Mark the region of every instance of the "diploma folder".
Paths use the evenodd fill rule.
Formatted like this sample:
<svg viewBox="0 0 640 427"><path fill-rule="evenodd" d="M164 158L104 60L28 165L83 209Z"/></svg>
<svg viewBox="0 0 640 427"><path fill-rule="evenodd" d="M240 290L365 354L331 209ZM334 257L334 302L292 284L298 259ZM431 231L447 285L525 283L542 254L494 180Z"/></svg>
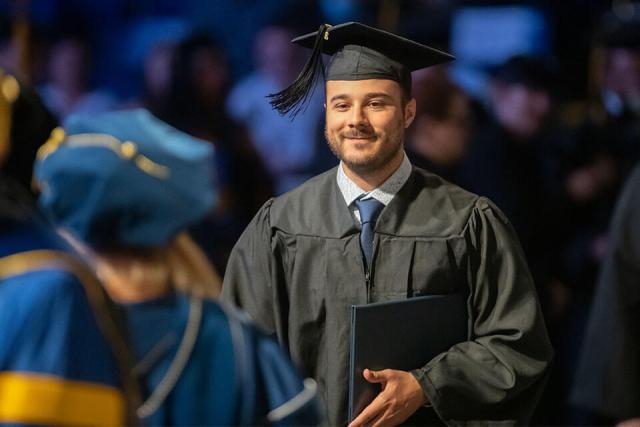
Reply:
<svg viewBox="0 0 640 427"><path fill-rule="evenodd" d="M380 384L368 383L362 375L365 368L372 370L393 369L408 371L422 367L437 355L448 350L454 345L468 340L467 327L468 319L466 302L468 293L458 293L447 295L433 295L362 305L352 305L351 310L351 332L349 382L349 421L353 420L377 395L381 389Z"/></svg>

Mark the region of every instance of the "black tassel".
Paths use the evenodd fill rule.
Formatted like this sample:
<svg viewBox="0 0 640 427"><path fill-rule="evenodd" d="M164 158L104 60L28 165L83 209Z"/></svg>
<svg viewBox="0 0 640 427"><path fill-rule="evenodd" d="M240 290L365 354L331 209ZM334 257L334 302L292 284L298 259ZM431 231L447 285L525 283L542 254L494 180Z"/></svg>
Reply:
<svg viewBox="0 0 640 427"><path fill-rule="evenodd" d="M298 76L287 88L277 93L268 95L269 101L272 107L278 111L283 116L289 114L292 120L306 105L314 92L317 81L320 74L324 77L324 67L322 61L322 45L325 38L325 32L331 26L327 24L322 24L319 29L315 40L311 56Z"/></svg>

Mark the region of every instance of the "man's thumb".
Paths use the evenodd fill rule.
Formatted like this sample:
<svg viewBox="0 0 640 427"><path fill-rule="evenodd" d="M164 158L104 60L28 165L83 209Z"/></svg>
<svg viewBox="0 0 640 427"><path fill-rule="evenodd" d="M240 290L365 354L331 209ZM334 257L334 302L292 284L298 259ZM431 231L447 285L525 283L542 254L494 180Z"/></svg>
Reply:
<svg viewBox="0 0 640 427"><path fill-rule="evenodd" d="M367 381L371 383L381 383L386 381L386 379L384 375L382 375L382 371L374 371L367 369L365 369L363 373L364 376Z"/></svg>

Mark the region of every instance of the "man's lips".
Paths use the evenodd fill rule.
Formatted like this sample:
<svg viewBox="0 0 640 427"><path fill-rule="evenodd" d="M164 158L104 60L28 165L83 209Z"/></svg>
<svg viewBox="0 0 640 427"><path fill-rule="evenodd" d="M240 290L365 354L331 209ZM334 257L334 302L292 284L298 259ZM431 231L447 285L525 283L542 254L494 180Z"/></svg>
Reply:
<svg viewBox="0 0 640 427"><path fill-rule="evenodd" d="M365 141L377 139L375 135L360 135L356 136L352 135L347 135L349 136L344 136L344 139L359 141Z"/></svg>

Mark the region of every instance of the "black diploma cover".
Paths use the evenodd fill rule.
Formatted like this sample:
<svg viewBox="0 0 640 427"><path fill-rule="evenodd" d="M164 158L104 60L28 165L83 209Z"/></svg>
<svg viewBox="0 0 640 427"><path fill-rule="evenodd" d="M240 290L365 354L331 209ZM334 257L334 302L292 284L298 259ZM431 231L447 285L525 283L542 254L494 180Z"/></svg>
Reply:
<svg viewBox="0 0 640 427"><path fill-rule="evenodd" d="M468 293L458 293L447 295L433 295L410 298L402 300L351 306L351 329L349 387L349 421L353 420L380 392L380 385L367 382L362 375L365 368L372 370L393 369L408 371L422 367L437 355L450 349L453 345L467 340L468 319L466 302Z"/></svg>

